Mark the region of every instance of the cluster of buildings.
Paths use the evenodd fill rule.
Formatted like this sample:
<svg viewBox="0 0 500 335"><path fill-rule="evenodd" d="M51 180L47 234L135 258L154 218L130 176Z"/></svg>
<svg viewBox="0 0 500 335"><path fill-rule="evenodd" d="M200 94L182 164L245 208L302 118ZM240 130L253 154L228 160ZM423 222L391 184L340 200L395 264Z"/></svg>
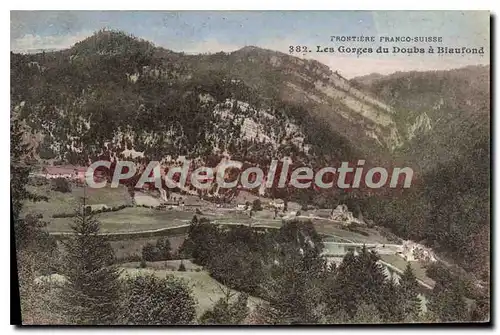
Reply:
<svg viewBox="0 0 500 335"><path fill-rule="evenodd" d="M434 254L431 249L423 245L416 243L412 241L403 241L403 249L401 253L401 257L407 261L415 261L432 262L436 262L437 260Z"/></svg>
<svg viewBox="0 0 500 335"><path fill-rule="evenodd" d="M353 223L360 224L364 224L364 222L363 221L359 219L354 217L353 213L349 211L347 205L343 204L340 204L342 205L338 205L335 209L333 209L330 215L330 219L336 221L340 221L344 225L349 225Z"/></svg>
<svg viewBox="0 0 500 335"><path fill-rule="evenodd" d="M85 175L88 167L73 165L58 165L56 166L45 166L38 172L33 174L34 176L44 178L49 180L54 179L61 178L78 183L84 183L85 179ZM105 177L100 171L95 171L94 177L97 179L101 179Z"/></svg>
<svg viewBox="0 0 500 335"><path fill-rule="evenodd" d="M48 179L52 179L63 178L69 180L79 181L83 182L85 178L85 173L87 169L86 167L69 165L63 165L59 166L47 166L43 167L41 171L34 175Z"/></svg>

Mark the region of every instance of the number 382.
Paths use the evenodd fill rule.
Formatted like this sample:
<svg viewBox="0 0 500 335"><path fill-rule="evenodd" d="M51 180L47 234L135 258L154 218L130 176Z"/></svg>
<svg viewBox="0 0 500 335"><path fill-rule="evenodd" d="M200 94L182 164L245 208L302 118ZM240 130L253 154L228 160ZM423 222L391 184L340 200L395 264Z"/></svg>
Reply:
<svg viewBox="0 0 500 335"><path fill-rule="evenodd" d="M301 53L308 52L308 50L307 46L300 46L296 45L298 46L289 46L289 53Z"/></svg>

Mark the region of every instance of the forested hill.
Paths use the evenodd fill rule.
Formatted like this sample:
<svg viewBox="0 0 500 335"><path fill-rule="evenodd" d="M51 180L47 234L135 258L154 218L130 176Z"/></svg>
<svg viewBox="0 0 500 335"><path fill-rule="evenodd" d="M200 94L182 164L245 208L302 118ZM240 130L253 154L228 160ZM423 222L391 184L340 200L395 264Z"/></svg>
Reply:
<svg viewBox="0 0 500 335"><path fill-rule="evenodd" d="M246 47L235 52L204 55L187 55L168 50L120 32L101 31L66 50L28 54L11 54L11 113L25 122L32 133L29 137L40 159L52 159L74 163L84 163L103 155L136 152L157 160L169 155L185 155L200 158L226 153L235 158L265 164L272 159L288 155L305 164L318 166L333 162L365 159L373 164L411 165L417 172L416 185L402 195L354 199L365 216L396 231L400 236L425 242L450 253L465 267L487 277L489 254L489 181L490 143L489 67L471 67L449 71L397 73L389 76L371 76L350 81L321 63L255 47ZM320 199L330 206L341 199L328 199ZM317 197L305 197L303 201L316 202Z"/></svg>
<svg viewBox="0 0 500 335"><path fill-rule="evenodd" d="M32 130L34 143L39 145L38 152L42 158L56 158L71 161L86 161L108 149L118 153L129 148L144 153L151 158L159 158L167 154L197 156L220 152L239 153L255 157L270 157L292 154L311 160L317 158L353 160L361 157L376 160L388 160L390 152L403 144L391 115L393 111L390 107L354 88L342 76L316 61L307 61L281 53L249 46L229 54L191 55L176 53L120 32L101 31L66 50L25 55L11 54L12 111L26 121Z"/></svg>
<svg viewBox="0 0 500 335"><path fill-rule="evenodd" d="M491 160L490 145L491 140L490 125L490 66L471 66L448 71L413 72L397 73L387 76L367 76L353 79L352 84L369 92L387 103L396 111L395 120L401 133L407 140L394 154L394 158L416 168L420 175L419 182L403 196L372 199L364 208L377 221L390 227L400 236L417 240L422 240L449 255L464 267L485 280L489 280L490 230L490 180L491 176L490 167Z"/></svg>
<svg viewBox="0 0 500 335"><path fill-rule="evenodd" d="M406 140L402 146L397 149L395 156L405 160L423 170L432 169L439 162L444 163L454 159L458 159L469 151L480 145L485 149L488 145L490 134L490 66L469 66L463 68L446 71L406 72L400 72L387 76L372 75L355 78L351 81L354 86L361 87L388 104L395 110L394 119L401 134Z"/></svg>

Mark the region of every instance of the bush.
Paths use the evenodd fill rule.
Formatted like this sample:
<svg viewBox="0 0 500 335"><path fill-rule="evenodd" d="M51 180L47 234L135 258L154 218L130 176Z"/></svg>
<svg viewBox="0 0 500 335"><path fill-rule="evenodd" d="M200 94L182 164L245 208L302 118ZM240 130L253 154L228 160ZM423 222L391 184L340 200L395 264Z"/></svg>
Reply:
<svg viewBox="0 0 500 335"><path fill-rule="evenodd" d="M252 210L255 211L262 211L262 205L260 199L255 199L253 202L252 206Z"/></svg>
<svg viewBox="0 0 500 335"><path fill-rule="evenodd" d="M139 267L142 268L146 268L147 266L147 264L145 260L144 259L140 261L140 263Z"/></svg>
<svg viewBox="0 0 500 335"><path fill-rule="evenodd" d="M179 266L178 271L180 271L185 272L186 270L185 266L181 260L181 262Z"/></svg>
<svg viewBox="0 0 500 335"><path fill-rule="evenodd" d="M153 244L149 243L147 243L142 249L142 259L145 261L155 261L157 260L158 250Z"/></svg>
<svg viewBox="0 0 500 335"><path fill-rule="evenodd" d="M169 239L165 237L157 239L156 245L149 243L144 246L142 250L142 258L147 261L158 261L167 260L171 259L171 247Z"/></svg>
<svg viewBox="0 0 500 335"><path fill-rule="evenodd" d="M247 304L248 298L248 294L242 292L235 301L231 303L228 300L230 299L221 298L214 306L212 310L208 310L201 316L200 321L201 324L210 324L214 325L218 324L227 325L241 324L247 316L249 311Z"/></svg>
<svg viewBox="0 0 500 335"><path fill-rule="evenodd" d="M58 192L67 193L71 192L71 187L68 181L64 178L57 178L53 180L52 179L51 188L51 189Z"/></svg>
<svg viewBox="0 0 500 335"><path fill-rule="evenodd" d="M157 239L156 246L158 250L158 254L157 256L158 260L169 260L172 258L171 255L171 247L170 240L165 237L164 237Z"/></svg>
<svg viewBox="0 0 500 335"><path fill-rule="evenodd" d="M159 278L151 273L143 276L127 277L124 281L123 314L126 318L124 324L141 325L158 325L181 324L189 324L193 322L195 317L195 300L193 299L191 289L181 280L168 275L166 278Z"/></svg>

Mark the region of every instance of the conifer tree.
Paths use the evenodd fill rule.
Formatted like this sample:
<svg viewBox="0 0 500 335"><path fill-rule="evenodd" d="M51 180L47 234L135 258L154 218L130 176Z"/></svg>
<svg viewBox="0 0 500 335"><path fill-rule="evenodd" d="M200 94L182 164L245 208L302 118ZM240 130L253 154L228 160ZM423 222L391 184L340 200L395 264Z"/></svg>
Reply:
<svg viewBox="0 0 500 335"><path fill-rule="evenodd" d="M355 314L353 318L349 320L349 323L356 324L374 324L381 323L382 321L379 315L377 308L372 304L367 304L363 302L357 309Z"/></svg>
<svg viewBox="0 0 500 335"><path fill-rule="evenodd" d="M62 290L61 305L74 324L83 325L115 324L120 321L117 319L118 305L120 297L120 284L119 280L120 272L116 267L110 264L110 260L114 258L108 241L99 235L100 223L86 208L86 201L85 196L82 201L82 206L76 211L76 215L72 229L74 234L63 243L66 251L63 268L63 274L67 281Z"/></svg>
<svg viewBox="0 0 500 335"><path fill-rule="evenodd" d="M33 317L35 306L39 299L33 287L33 281L38 271L47 263L49 254L54 250L55 242L47 235L49 234L41 229L46 225L35 215L28 215L21 217L22 208L25 201L36 201L47 200L46 197L37 195L31 192L27 188L31 167L28 162L31 157L31 149L29 145L24 142L23 137L24 130L20 120L15 117L11 119L10 129L11 133L10 148L11 210L12 215L13 231L15 239L17 273L19 281L19 287L21 310L23 321L28 320Z"/></svg>
<svg viewBox="0 0 500 335"><path fill-rule="evenodd" d="M401 300L403 312L405 318L411 320L416 320L421 312L421 303L420 299L418 295L418 284L417 280L410 263L407 263L405 270L401 276L399 283L400 283Z"/></svg>
<svg viewBox="0 0 500 335"><path fill-rule="evenodd" d="M377 301L377 305L381 318L386 322L393 323L397 323L405 321L404 319L403 306L403 301L400 289L393 277L389 277L386 281L382 287L379 301Z"/></svg>
<svg viewBox="0 0 500 335"><path fill-rule="evenodd" d="M169 260L172 258L171 251L171 244L169 239L165 237L157 239L156 249L157 247L159 254L159 260Z"/></svg>
<svg viewBox="0 0 500 335"><path fill-rule="evenodd" d="M354 317L358 306L364 301L367 304L372 304L380 310L383 309L382 305L385 301L383 292L385 283L385 276L380 265L377 263L379 258L375 253L369 251L364 246L357 256L352 252L348 252L339 266L336 271L334 283L327 288L327 292L326 301L331 314L336 314L340 310L344 310L350 317Z"/></svg>
<svg viewBox="0 0 500 335"><path fill-rule="evenodd" d="M228 296L219 299L212 309L205 312L200 319L201 324L213 324L228 325L241 324L248 315L248 309L247 304L248 298L248 294L244 293L240 293L234 302L230 302Z"/></svg>
<svg viewBox="0 0 500 335"><path fill-rule="evenodd" d="M269 278L263 288L266 298L269 302L268 310L274 317L273 323L282 324L305 324L316 323L323 317L320 303L323 295L321 291L323 274L326 267L326 260L320 255L323 245L311 222L290 221L283 225L275 238L274 260L269 272Z"/></svg>
<svg viewBox="0 0 500 335"><path fill-rule="evenodd" d="M29 191L27 188L31 168L27 161L31 156L30 146L23 141L23 128L21 123L17 118L13 118L10 125L11 137L10 167L12 211L16 241L16 245L17 251L34 242L44 235L41 229L45 224L33 216L25 219L21 219L20 215L23 205L26 200L33 201L38 201L47 200L46 197L37 195Z"/></svg>
<svg viewBox="0 0 500 335"><path fill-rule="evenodd" d="M464 299L463 290L460 281L455 279L450 283L445 283L444 285L441 283L435 285L430 299L429 308L433 315L441 322L449 322L468 321L468 312L466 303Z"/></svg>

